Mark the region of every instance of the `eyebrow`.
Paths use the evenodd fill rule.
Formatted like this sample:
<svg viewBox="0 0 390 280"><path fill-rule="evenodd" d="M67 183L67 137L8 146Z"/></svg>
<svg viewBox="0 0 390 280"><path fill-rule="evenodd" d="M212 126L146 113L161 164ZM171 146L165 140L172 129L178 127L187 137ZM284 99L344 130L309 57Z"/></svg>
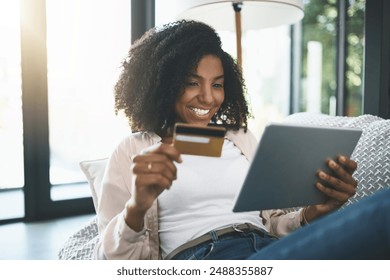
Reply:
<svg viewBox="0 0 390 280"><path fill-rule="evenodd" d="M203 77L195 73L190 73L188 77L192 77L196 78L203 79ZM214 81L215 80L223 79L224 77L223 73L222 75L221 75L214 77Z"/></svg>

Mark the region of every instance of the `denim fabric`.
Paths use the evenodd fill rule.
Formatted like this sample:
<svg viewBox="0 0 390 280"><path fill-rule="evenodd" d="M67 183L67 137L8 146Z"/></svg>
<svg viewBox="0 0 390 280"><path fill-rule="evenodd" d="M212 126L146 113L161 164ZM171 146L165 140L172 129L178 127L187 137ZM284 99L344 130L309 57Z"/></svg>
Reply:
<svg viewBox="0 0 390 280"><path fill-rule="evenodd" d="M306 226L283 238L260 251L252 255L249 259L315 259L319 260L326 259L347 259L351 260L364 259L390 259L390 189L377 193L345 208L324 217Z"/></svg>
<svg viewBox="0 0 390 280"><path fill-rule="evenodd" d="M212 239L210 242L203 243L194 247L188 249L178 254L171 259L176 260L236 260L245 259L266 246L270 244L277 239L270 236L265 232L263 237L254 232L243 233L237 232L218 237L214 231L209 232Z"/></svg>

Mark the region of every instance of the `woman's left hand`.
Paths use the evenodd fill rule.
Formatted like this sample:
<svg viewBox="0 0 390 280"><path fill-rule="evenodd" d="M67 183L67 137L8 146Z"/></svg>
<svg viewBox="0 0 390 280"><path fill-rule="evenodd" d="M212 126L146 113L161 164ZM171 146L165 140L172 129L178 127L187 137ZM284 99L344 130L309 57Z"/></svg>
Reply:
<svg viewBox="0 0 390 280"><path fill-rule="evenodd" d="M329 198L322 204L308 206L305 211L305 219L309 222L320 216L340 208L343 204L347 202L350 197L354 196L356 192L357 182L352 176L357 168L357 163L346 156L338 156L336 160L328 160L327 163L328 167L333 171L333 175L320 170L317 175L321 179L316 183L316 187Z"/></svg>

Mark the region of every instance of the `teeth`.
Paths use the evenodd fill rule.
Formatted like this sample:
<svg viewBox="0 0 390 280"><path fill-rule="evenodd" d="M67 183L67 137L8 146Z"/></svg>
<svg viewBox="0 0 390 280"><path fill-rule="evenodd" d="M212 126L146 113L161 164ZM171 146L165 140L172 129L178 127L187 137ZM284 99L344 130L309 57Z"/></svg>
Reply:
<svg viewBox="0 0 390 280"><path fill-rule="evenodd" d="M190 108L194 113L195 111L195 114L202 116L207 114L211 111L209 110L202 109L196 108Z"/></svg>

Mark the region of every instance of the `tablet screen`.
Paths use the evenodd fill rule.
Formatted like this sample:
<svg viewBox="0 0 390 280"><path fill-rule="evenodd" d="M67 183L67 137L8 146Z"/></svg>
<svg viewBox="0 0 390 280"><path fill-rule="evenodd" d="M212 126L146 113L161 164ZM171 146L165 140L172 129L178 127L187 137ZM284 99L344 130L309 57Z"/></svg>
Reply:
<svg viewBox="0 0 390 280"><path fill-rule="evenodd" d="M315 184L318 180L317 173L319 169L327 171L326 160L330 158L334 159L339 155L351 155L360 137L362 131L358 129L326 127L319 127L285 124L271 124L266 127L258 145L257 150L241 189L236 198L233 210L235 212L296 207L323 203L326 196L316 189Z"/></svg>

